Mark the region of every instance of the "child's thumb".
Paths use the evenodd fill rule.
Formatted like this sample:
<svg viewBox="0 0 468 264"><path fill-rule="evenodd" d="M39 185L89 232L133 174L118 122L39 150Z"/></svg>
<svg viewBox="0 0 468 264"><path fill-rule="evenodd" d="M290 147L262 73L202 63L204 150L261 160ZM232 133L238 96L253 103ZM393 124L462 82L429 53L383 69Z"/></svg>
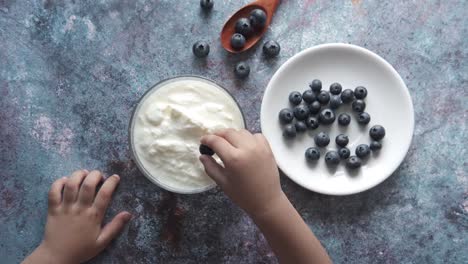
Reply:
<svg viewBox="0 0 468 264"><path fill-rule="evenodd" d="M130 220L132 216L129 212L121 212L114 217L111 222L107 223L103 228L100 234L97 239L98 246L102 248L104 248L122 231L125 226Z"/></svg>
<svg viewBox="0 0 468 264"><path fill-rule="evenodd" d="M206 155L200 155L200 160L204 166L206 172L208 176L214 180L220 187L223 187L226 181L226 179L223 172L224 168L215 161L213 157Z"/></svg>

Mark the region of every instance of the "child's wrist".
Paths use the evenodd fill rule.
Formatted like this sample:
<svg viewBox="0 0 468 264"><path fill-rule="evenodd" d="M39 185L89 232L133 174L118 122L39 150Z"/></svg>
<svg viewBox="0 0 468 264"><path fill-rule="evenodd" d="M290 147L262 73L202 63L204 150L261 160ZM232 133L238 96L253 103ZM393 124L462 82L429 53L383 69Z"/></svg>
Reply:
<svg viewBox="0 0 468 264"><path fill-rule="evenodd" d="M58 252L54 252L51 248L47 246L47 245L44 241L36 248L35 252L40 258L41 259L45 261L44 263L49 263L53 264L57 263L63 263L72 264L76 263L76 262L66 256L63 255Z"/></svg>
<svg viewBox="0 0 468 264"><path fill-rule="evenodd" d="M265 209L255 211L250 214L251 218L256 222L258 221L262 221L265 219L269 219L275 215L282 212L285 207L289 204L289 201L285 194L281 191L281 193L269 202L264 208Z"/></svg>

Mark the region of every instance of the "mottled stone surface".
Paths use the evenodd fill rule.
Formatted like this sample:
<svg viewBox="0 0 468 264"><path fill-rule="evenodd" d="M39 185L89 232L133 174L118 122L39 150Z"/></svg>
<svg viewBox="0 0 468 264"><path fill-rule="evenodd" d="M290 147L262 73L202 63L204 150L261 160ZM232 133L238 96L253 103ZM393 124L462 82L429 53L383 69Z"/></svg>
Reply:
<svg viewBox="0 0 468 264"><path fill-rule="evenodd" d="M247 1L216 1L214 10L207 15L200 11L197 0L185 1L166 0L30 1L0 0L0 263L17 263L40 242L46 217L46 193L53 180L78 168L95 168L122 175L122 181L108 213L109 217L121 210L130 210L136 217L115 243L91 263L277 263L262 236L249 219L218 190L191 196L172 195L153 185L140 174L130 159L127 141L127 126L132 108L147 88L162 79L182 74L196 74L206 76L222 84L234 94L245 111L249 129L259 131L259 111L263 91L271 76L283 62L302 49L326 42L345 42L363 46L379 54L393 65L404 79L412 95L415 108L416 124L413 143L404 162L391 178L372 190L348 197L330 197L306 191L283 176L282 183L285 191L337 263L468 263L468 183L465 145L468 141L466 132L468 83L468 41L467 1L454 0L402 1L355 0L339 1L283 1L266 36L278 40L282 46L280 58L265 61L259 47L239 56L228 55L219 45L219 31L229 15ZM194 59L190 48L193 42L203 38L212 43L212 52L206 60ZM245 81L236 81L232 71L234 63L246 59L252 67L252 75Z"/></svg>

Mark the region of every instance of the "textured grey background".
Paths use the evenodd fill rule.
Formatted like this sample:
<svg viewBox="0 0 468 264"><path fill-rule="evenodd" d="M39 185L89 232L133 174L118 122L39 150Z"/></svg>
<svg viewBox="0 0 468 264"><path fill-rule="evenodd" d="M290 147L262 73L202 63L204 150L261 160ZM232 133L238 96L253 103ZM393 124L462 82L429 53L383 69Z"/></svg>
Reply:
<svg viewBox="0 0 468 264"><path fill-rule="evenodd" d="M278 40L282 46L280 57L272 60L262 58L259 46L243 55L228 55L219 45L219 32L226 18L247 1L216 1L214 10L208 14L201 13L197 0L186 1L166 0L157 1L143 0L53 1L0 0L0 263L17 263L40 242L46 215L46 193L53 180L78 168L98 169L123 176L109 213L109 217L121 210L130 210L136 217L115 243L91 263L276 263L275 259L264 239L246 215L217 190L200 195L182 196L168 194L145 179L130 160L127 142L127 126L133 105L148 87L162 79L182 74L197 74L211 78L227 87L241 103L251 131L259 131L259 111L263 91L271 76L283 62L302 49L327 42L342 42L360 45L377 53L390 62L405 80L414 101L416 122L414 139L406 159L392 177L372 190L348 197L331 197L306 191L283 176L284 190L337 263L468 263L468 183L465 145L467 141L466 128L468 63L467 1L398 1L358 0L336 1L318 0L301 1L283 0L265 38ZM206 60L193 59L191 44L200 38L211 42L212 52ZM247 81L235 81L232 70L234 63L246 59L253 68Z"/></svg>

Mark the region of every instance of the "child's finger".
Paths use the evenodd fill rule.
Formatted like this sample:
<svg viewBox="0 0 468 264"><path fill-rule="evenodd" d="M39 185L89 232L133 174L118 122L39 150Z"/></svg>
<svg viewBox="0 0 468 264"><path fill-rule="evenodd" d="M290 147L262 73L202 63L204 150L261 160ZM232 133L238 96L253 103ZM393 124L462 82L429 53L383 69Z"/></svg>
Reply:
<svg viewBox="0 0 468 264"><path fill-rule="evenodd" d="M91 172L90 172L83 182L80 189L78 197L79 202L84 205L91 205L93 202L96 192L96 188L103 178L101 172L95 170Z"/></svg>
<svg viewBox="0 0 468 264"><path fill-rule="evenodd" d="M232 157L232 152L233 154L236 150L227 140L219 136L215 135L206 135L201 138L201 143L211 148L221 159L224 162Z"/></svg>
<svg viewBox="0 0 468 264"><path fill-rule="evenodd" d="M80 171L75 171L68 179L65 184L64 191L64 203L68 205L75 202L77 198L80 186L83 180L87 175L86 171L82 170L78 170Z"/></svg>
<svg viewBox="0 0 468 264"><path fill-rule="evenodd" d="M106 210L111 200L112 196L112 195L118 184L120 180L120 177L116 175L113 175L107 179L102 186L97 194L95 199L94 201L94 205L98 210L103 217L104 215Z"/></svg>
<svg viewBox="0 0 468 264"><path fill-rule="evenodd" d="M104 248L122 231L125 226L130 220L132 216L129 212L122 212L118 214L112 219L112 221L105 225L101 231L100 235L98 236L97 241L98 247L103 248Z"/></svg>
<svg viewBox="0 0 468 264"><path fill-rule="evenodd" d="M48 194L48 201L49 209L51 209L61 204L62 200L62 191L64 187L67 180L67 177L63 177L57 180L52 184Z"/></svg>
<svg viewBox="0 0 468 264"><path fill-rule="evenodd" d="M200 155L200 160L204 166L206 172L208 176L214 180L220 187L222 187L226 181L226 179L223 172L223 167L216 162L213 157L206 155Z"/></svg>
<svg viewBox="0 0 468 264"><path fill-rule="evenodd" d="M239 148L242 144L244 140L243 139L243 135L237 131L231 128L227 129L226 129L215 132L214 134L225 139L233 146L237 148Z"/></svg>

